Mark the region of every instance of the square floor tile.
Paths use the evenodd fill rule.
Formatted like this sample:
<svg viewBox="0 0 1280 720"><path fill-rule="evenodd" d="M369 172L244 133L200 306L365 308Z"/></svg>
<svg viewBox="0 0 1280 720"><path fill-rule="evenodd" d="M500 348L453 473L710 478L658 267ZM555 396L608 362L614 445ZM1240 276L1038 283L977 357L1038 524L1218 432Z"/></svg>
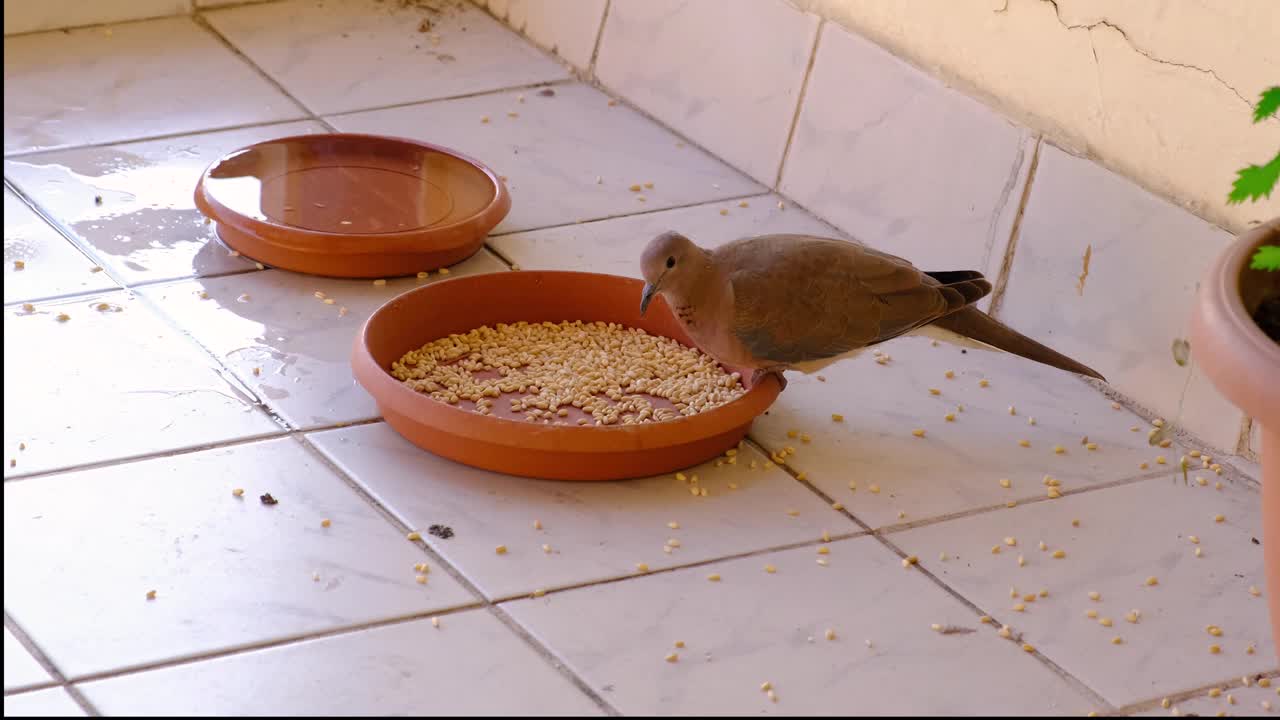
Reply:
<svg viewBox="0 0 1280 720"><path fill-rule="evenodd" d="M791 207L778 208L779 198L774 195L761 195L743 201L720 202L572 225L497 236L490 239L490 246L524 269L542 269L575 270L639 277L639 259L645 245L656 235L669 230L679 231L703 247L712 248L742 237L778 233L797 233L840 238L840 232L807 212ZM727 210L729 215L720 215L721 210Z"/></svg>
<svg viewBox="0 0 1280 720"><path fill-rule="evenodd" d="M948 87L867 40L828 22L824 27L782 179L781 190L862 242L901 256L928 271L975 269L996 278L1029 169L1035 138L980 103Z"/></svg>
<svg viewBox="0 0 1280 720"><path fill-rule="evenodd" d="M310 276L277 270L268 270L145 288L142 292L227 367L266 405L294 427L314 427L377 417L377 409L371 397L354 380L350 365L351 346L357 332L372 312L401 293L443 277L434 271L427 281L414 278L392 279L380 287L367 280L343 280ZM455 267L450 277L507 270L505 266L484 249ZM320 291L333 305L315 296Z"/></svg>
<svg viewBox="0 0 1280 720"><path fill-rule="evenodd" d="M199 275L218 274L253 268L252 260L232 256L194 204L195 187L206 168L224 154L259 141L291 135L324 132L324 126L314 122L301 122L118 145L57 151L5 162L5 174L42 208L71 231L117 275L129 284Z"/></svg>
<svg viewBox="0 0 1280 720"><path fill-rule="evenodd" d="M1239 436L1241 413L1220 396L1196 366L1180 367L1173 360L1170 348L1176 338L1186 338L1197 287L1204 271L1232 238L1230 234L1090 161L1070 155L1053 146L1044 145L1024 216L999 315L1008 324L1100 370L1116 388L1218 447L1234 450ZM1089 273L1081 289L1083 255L1090 251ZM1146 240L1160 243L1161 252L1151 255ZM1160 280L1135 282L1138 277Z"/></svg>
<svg viewBox="0 0 1280 720"><path fill-rule="evenodd" d="M890 534L889 539L998 621L1026 634L1026 639L1056 663L1117 706L1173 693L1216 680L1276 669L1276 652L1268 632L1266 598L1251 596L1249 587L1264 587L1262 547L1252 541L1260 538L1259 493L1250 482L1225 483L1221 491L1163 477ZM1049 596L1025 603L1025 612L1012 611L1011 587L1024 594L1048 590ZM1210 624L1220 626L1223 635L1215 638L1205 631ZM1138 609L1138 623L1127 622L1125 615ZM1098 612L1098 620L1086 617L1089 609ZM1091 601L1089 592L1100 592L1099 601ZM1249 644L1256 645L1255 655L1245 653ZM1016 563L1019 554L1027 561L1023 568ZM1012 538L1018 546L1009 548L1004 539ZM992 554L991 547L1002 546L1002 553ZM1209 653L1215 643L1222 654ZM1066 557L1051 557L1059 549Z"/></svg>
<svg viewBox="0 0 1280 720"><path fill-rule="evenodd" d="M34 212L18 197L6 189L4 195L4 304L27 300L56 296L85 291L101 290L115 287L115 283L101 271L94 272L94 263Z"/></svg>
<svg viewBox="0 0 1280 720"><path fill-rule="evenodd" d="M468 3L440 3L441 11L432 11L429 4L348 0L341 2L318 2L314 0L291 0L211 12L206 15L210 23L308 108L317 113L333 113L482 92L568 78L567 70L526 43L500 23Z"/></svg>
<svg viewBox="0 0 1280 720"><path fill-rule="evenodd" d="M4 631L4 690L8 691L52 682L53 678L49 674L22 645L7 627Z"/></svg>
<svg viewBox="0 0 1280 720"><path fill-rule="evenodd" d="M570 84L537 90L515 91L328 118L339 130L408 136L443 145L475 157L506 178L514 202L510 215L494 230L499 234L760 193L764 188L709 155L685 144L676 136L623 105L610 106L607 95L584 85Z"/></svg>
<svg viewBox="0 0 1280 720"><path fill-rule="evenodd" d="M670 475L620 482L563 482L523 479L470 468L434 456L407 442L383 423L310 435L311 441L408 524L425 530L434 523L450 526L456 535L449 539L423 537L492 599L637 574L638 562L653 570L820 538L824 529L833 534L856 532L858 528L781 470L763 468L766 458L750 448L742 451L736 465L715 467L711 462L684 472L698 475L708 497L692 497L687 484ZM669 554L662 549L674 538L679 543ZM494 551L499 544L508 548L502 556Z"/></svg>
<svg viewBox="0 0 1280 720"><path fill-rule="evenodd" d="M425 585L416 583L414 564L430 560L297 440L282 439L4 484L5 608L70 678L79 676L466 604L474 598L438 566ZM259 499L266 492L279 502L269 507ZM242 497L232 496L236 487L245 489ZM27 544L38 537L38 552Z"/></svg>
<svg viewBox="0 0 1280 720"><path fill-rule="evenodd" d="M745 12L740 0L704 0L692 3L679 0L614 0L601 40L596 70L600 82L766 185L774 186L787 145L820 22L819 15L807 13L782 0L756 1ZM734 42L709 41L715 38L735 38Z"/></svg>
<svg viewBox="0 0 1280 720"><path fill-rule="evenodd" d="M4 442L7 459L4 477L278 432L281 428L262 412L246 391L199 348L163 322L139 300L122 291L74 299L36 303L33 312L10 306L4 316ZM70 319L58 321L61 313Z"/></svg>
<svg viewBox="0 0 1280 720"><path fill-rule="evenodd" d="M90 28L6 38L4 45L5 154L105 142L303 117L304 112L210 33L186 17L129 23L107 28ZM193 82L196 77L217 78L215 82Z"/></svg>
<svg viewBox="0 0 1280 720"><path fill-rule="evenodd" d="M109 715L304 715L453 716L600 715L603 711L512 631L487 611L476 610L442 616L439 629L424 619L85 684L80 688L97 707Z"/></svg>
<svg viewBox="0 0 1280 720"><path fill-rule="evenodd" d="M996 714L1082 714L1091 704L1040 662L977 621L971 610L916 572L902 569L899 558L868 537L830 544L829 566L819 566L813 547L773 553L504 604L512 615L623 713L643 715L880 714L951 715L981 709ZM930 629L933 624L969 628L976 633L943 635ZM761 686L770 682L778 700L772 704ZM762 570L766 562L778 568L774 575ZM707 574L720 573L721 582L708 582ZM679 656L675 663L664 660L670 652Z"/></svg>
<svg viewBox="0 0 1280 720"><path fill-rule="evenodd" d="M66 717L71 716L82 717L87 715L63 688L51 688L45 690L41 690L13 695L5 695L4 700L4 713L6 717Z"/></svg>
<svg viewBox="0 0 1280 720"><path fill-rule="evenodd" d="M883 366L869 353L834 364L815 375L790 374L789 384L768 415L757 419L751 434L773 450L789 445L797 449L789 464L867 523L877 527L1047 495L1046 474L1060 480L1062 491L1132 477L1159 469L1155 458L1165 455L1170 473L1184 450L1176 446L1164 449L1148 445L1149 425L1127 410L1112 409L1111 401L1073 375L989 348L959 347L944 341L935 347L929 337L917 336L896 339L878 347L891 359ZM787 436L790 431L811 436L811 444ZM1085 436L1098 447L1090 452L1082 442ZM938 338L959 337L938 329ZM926 431L923 439L912 435L917 428ZM1001 487L1000 479L1009 479L1010 488ZM833 413L844 416L841 422L832 421Z"/></svg>

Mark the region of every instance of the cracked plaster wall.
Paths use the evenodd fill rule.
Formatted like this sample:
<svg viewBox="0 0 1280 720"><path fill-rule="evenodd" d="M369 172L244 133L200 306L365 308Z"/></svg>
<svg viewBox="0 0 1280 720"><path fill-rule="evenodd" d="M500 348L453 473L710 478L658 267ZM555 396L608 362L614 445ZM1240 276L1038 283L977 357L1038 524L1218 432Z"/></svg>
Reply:
<svg viewBox="0 0 1280 720"><path fill-rule="evenodd" d="M977 96L1018 121L1044 133L1053 143L1095 160L1233 232L1280 213L1280 193L1257 203L1229 207L1224 200L1238 169L1270 160L1280 147L1280 120L1253 126L1250 107L1264 88L1280 83L1280 0L790 0L796 7L821 15L869 38L960 89Z"/></svg>

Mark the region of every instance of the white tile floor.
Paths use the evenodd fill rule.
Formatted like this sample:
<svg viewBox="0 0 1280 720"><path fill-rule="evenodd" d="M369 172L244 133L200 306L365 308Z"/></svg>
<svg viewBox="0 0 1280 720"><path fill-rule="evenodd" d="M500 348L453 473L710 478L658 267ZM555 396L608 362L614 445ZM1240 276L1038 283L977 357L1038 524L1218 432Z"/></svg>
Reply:
<svg viewBox="0 0 1280 720"><path fill-rule="evenodd" d="M712 494L696 499L673 477L594 484L537 483L465 468L418 451L386 427L346 366L352 333L377 305L423 280L395 280L383 287L264 270L226 253L191 205L191 190L202 167L222 151L277 134L347 129L425 137L480 157L510 179L515 207L484 249L456 273L506 272L507 264L634 274L637 250L654 232L677 227L707 245L762 231L837 234L824 222L602 93L571 81L561 67L473 8L418 31L424 12L394 3L288 1L207 11L202 22L179 18L19 37L5 43L5 714L529 714L1164 713L1162 697L1185 713L1261 714L1275 698L1277 666L1262 598L1257 481L1232 469L1186 486L1154 458L1187 451L1148 447L1145 422L1074 378L998 354L908 339L890 345L891 364L850 361L816 377L797 377L753 432L739 465L695 468ZM793 445L789 469L751 469L749 459ZM404 533L439 522L457 534L410 543ZM319 288L350 310L345 316L311 296ZM1064 498L1047 499L1044 475L1061 480ZM891 204L856 212L898 218ZM653 181L643 203L626 187Z"/></svg>

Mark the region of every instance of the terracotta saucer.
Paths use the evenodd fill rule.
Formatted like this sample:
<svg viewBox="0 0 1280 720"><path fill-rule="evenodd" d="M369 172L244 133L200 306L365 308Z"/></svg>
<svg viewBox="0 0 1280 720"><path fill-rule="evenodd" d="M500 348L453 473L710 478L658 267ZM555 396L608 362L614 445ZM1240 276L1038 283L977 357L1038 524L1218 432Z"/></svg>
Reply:
<svg viewBox="0 0 1280 720"><path fill-rule="evenodd" d="M195 203L202 213L216 222L218 235L231 248L262 263L303 273L334 277L373 278L408 275L460 262L478 251L488 233L510 211L510 195L496 174L479 162L442 147L406 139L356 134L313 134L274 139L234 151L212 164L201 177L195 192Z"/></svg>
<svg viewBox="0 0 1280 720"><path fill-rule="evenodd" d="M692 344L662 299L656 298L643 318L639 313L642 283L635 279L601 274L543 271L520 271L460 277L427 285L398 296L372 314L355 340L351 362L357 381L372 394L386 422L411 442L435 454L475 467L526 477L567 480L610 480L657 475L705 462L739 443L755 418L769 408L780 392L778 381L770 375L737 400L709 411L671 421L632 425L597 426L551 425L473 412L469 404L449 405L414 391L389 374L390 365L405 353L440 337L498 323L577 320L615 322ZM507 406L499 398L494 408Z"/></svg>

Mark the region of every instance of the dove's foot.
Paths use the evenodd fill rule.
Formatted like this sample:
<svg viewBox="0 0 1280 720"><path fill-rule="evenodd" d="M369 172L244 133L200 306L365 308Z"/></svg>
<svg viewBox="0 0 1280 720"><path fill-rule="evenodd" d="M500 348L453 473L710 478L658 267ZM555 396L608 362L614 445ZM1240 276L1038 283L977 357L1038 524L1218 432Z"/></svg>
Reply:
<svg viewBox="0 0 1280 720"><path fill-rule="evenodd" d="M758 369L753 372L751 383L753 388L764 379L768 375L773 374L777 379L780 385L780 392L786 388L787 384L787 380L782 369Z"/></svg>

